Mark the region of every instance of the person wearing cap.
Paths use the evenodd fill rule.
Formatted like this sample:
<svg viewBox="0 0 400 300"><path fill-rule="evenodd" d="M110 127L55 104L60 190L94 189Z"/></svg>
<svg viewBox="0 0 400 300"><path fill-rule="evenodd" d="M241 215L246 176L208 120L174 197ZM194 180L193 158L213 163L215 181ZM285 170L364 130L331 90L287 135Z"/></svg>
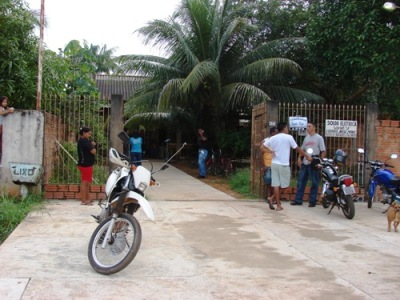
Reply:
<svg viewBox="0 0 400 300"><path fill-rule="evenodd" d="M79 131L80 137L77 144L78 156L78 168L81 174L80 195L81 193L81 205L93 205L93 200L89 200L90 187L92 182L93 174L93 167L95 160L96 148L95 150L96 143L90 140L92 133L91 129L88 127L81 127Z"/></svg>
<svg viewBox="0 0 400 300"><path fill-rule="evenodd" d="M297 189L295 199L291 203L291 205L302 205L305 188L310 177L312 182L309 197L309 203L308 207L315 207L317 202L317 197L319 182L319 170L307 160L300 155L299 154L297 163L300 168L297 184ZM307 135L304 140L301 147L305 152L309 147L313 150L312 154L321 157L319 158L324 158L326 154L326 149L323 137L316 132L316 124L313 122L308 122L307 127Z"/></svg>

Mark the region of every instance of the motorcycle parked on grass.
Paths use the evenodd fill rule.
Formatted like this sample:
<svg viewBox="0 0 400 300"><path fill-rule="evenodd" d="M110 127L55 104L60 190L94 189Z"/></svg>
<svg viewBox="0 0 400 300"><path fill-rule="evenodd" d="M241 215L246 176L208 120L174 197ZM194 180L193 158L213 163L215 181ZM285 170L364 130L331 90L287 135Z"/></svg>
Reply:
<svg viewBox="0 0 400 300"><path fill-rule="evenodd" d="M90 239L88 249L88 255L89 261L94 270L102 274L108 275L118 272L127 267L137 254L141 244L142 233L140 224L133 214L141 207L145 214L150 220L154 221L154 213L149 203L145 197L146 190L151 186L159 186L151 175L169 167L167 163L178 153L182 150L186 143L184 143L182 147L162 165L159 170L152 172L153 167L151 163L151 171L142 166L135 166L128 156L120 153L112 147L109 152L109 161L118 167L108 176L105 188L107 199L98 201L101 211L99 215L93 216L99 224L93 233ZM125 142L129 142L129 137L125 132L121 132L118 136Z"/></svg>
<svg viewBox="0 0 400 300"><path fill-rule="evenodd" d="M353 198L354 193L355 195L355 190L352 176L347 174L342 175L338 174L338 164L345 164L347 156L340 148L335 153L334 159L322 158L312 155L313 159L312 165L321 170L323 183L322 188L322 206L326 209L331 207L328 213L329 215L334 207L341 209L346 218L353 219L355 212L355 208ZM313 150L308 148L307 152L311 155Z"/></svg>
<svg viewBox="0 0 400 300"><path fill-rule="evenodd" d="M387 168L394 168L394 166L388 164L387 161L391 159L396 159L398 154L392 154L389 159L384 162L377 160L369 160L365 153L364 149L360 148L358 150L359 153L364 155L365 159L362 161L358 161L368 166L366 167L371 170L367 187L366 199L368 203L368 208L372 208L372 203L377 201L377 191L379 186L382 193L382 199L380 203L392 205L393 200L396 196L392 193L400 194L400 177L395 176L395 174Z"/></svg>

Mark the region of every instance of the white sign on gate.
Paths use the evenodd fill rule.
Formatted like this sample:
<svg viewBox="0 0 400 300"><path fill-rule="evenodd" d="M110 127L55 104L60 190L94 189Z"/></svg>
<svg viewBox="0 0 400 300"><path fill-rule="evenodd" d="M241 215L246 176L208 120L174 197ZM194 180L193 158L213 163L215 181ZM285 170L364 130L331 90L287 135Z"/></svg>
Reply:
<svg viewBox="0 0 400 300"><path fill-rule="evenodd" d="M356 138L357 136L357 121L349 120L326 120L325 127L325 136L328 137L339 137L352 138Z"/></svg>
<svg viewBox="0 0 400 300"><path fill-rule="evenodd" d="M308 121L307 122L307 117L296 116L294 117L289 117L289 130L293 131L297 131L299 134L300 135L305 135Z"/></svg>
<svg viewBox="0 0 400 300"><path fill-rule="evenodd" d="M307 117L296 116L294 117L289 117L289 129L295 131L302 130L306 130L307 126Z"/></svg>

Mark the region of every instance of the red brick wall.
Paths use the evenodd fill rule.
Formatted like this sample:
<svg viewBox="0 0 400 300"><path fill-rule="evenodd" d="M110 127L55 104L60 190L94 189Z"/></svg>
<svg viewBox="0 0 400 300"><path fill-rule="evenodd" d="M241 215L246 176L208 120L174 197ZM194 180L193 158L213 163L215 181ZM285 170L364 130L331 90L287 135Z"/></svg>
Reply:
<svg viewBox="0 0 400 300"><path fill-rule="evenodd" d="M45 195L44 196L45 199L61 199L65 200L70 199L76 199L80 200L80 185L74 184L75 185L55 184L48 184L44 186ZM104 186L100 185L92 185L90 189L90 193L89 198L93 200L105 199L106 197L105 193Z"/></svg>
<svg viewBox="0 0 400 300"><path fill-rule="evenodd" d="M400 121L384 120L376 120L377 139L376 152L376 157L369 158L370 160L374 159L384 161L390 158L391 154L398 154L399 158L397 159L390 160L389 164L395 166L395 168L391 170L399 176L400 175Z"/></svg>

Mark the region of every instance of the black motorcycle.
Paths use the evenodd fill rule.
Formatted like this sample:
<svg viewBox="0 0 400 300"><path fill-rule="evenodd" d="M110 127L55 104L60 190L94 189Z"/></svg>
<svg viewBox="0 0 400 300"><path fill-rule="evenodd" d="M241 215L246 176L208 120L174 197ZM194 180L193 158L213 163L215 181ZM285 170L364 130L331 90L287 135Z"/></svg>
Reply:
<svg viewBox="0 0 400 300"><path fill-rule="evenodd" d="M354 193L355 195L355 190L352 176L347 174L340 175L338 172L338 165L344 165L347 158L347 155L339 148L335 153L334 159L323 158L323 159L313 156L313 160L312 164L321 171L323 183L322 190L322 205L325 209L331 207L328 214L330 214L333 208L336 207L342 210L346 218L353 219L355 212L355 208L353 198Z"/></svg>

